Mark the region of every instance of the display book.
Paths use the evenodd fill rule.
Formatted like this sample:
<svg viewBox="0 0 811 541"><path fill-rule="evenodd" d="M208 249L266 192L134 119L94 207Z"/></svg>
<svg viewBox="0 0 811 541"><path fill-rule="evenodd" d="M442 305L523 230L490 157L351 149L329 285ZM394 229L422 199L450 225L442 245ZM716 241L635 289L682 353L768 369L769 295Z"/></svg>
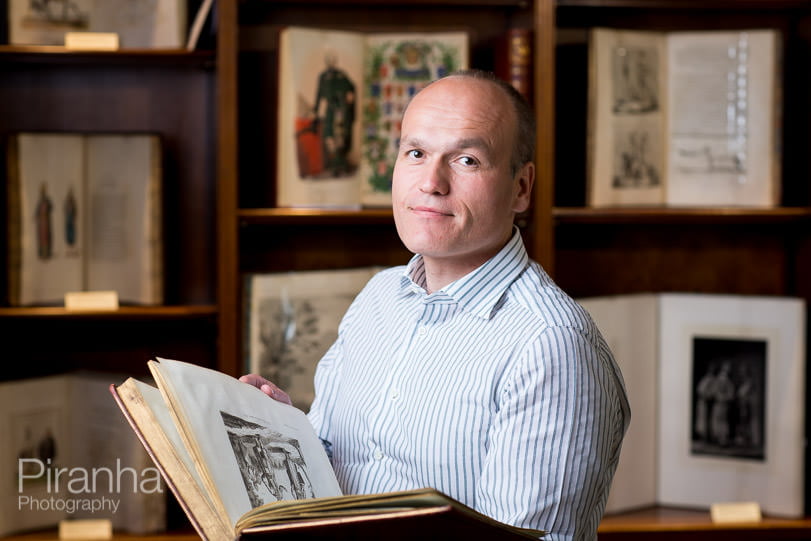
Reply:
<svg viewBox="0 0 811 541"><path fill-rule="evenodd" d="M7 149L7 217L8 299L10 305L61 305L67 292L114 290L123 304L157 305L163 302L163 229L162 190L163 178L161 137L153 133L135 133L20 132L9 135Z"/></svg>
<svg viewBox="0 0 811 541"><path fill-rule="evenodd" d="M159 473L141 444L110 399L108 387L112 374L86 371L59 374L0 382L0 462L5 466L0 469L0 536L52 527L64 520L81 519L108 519L116 532L146 534L164 531L167 523L166 488Z"/></svg>
<svg viewBox="0 0 811 541"><path fill-rule="evenodd" d="M314 378L316 365L337 338L340 321L356 296L377 271L384 267L370 266L357 268L279 272L271 273L246 273L244 286L246 331L245 342L245 366L247 372L260 374L286 390L294 406L307 412L314 397Z"/></svg>
<svg viewBox="0 0 811 541"><path fill-rule="evenodd" d="M391 206L391 177L399 142L401 116L410 98L429 82L456 70L468 67L468 34L463 31L430 32L368 33L291 26L281 29L279 39L279 81L276 176L276 200L279 207L325 207L350 208Z"/></svg>
<svg viewBox="0 0 811 541"><path fill-rule="evenodd" d="M416 536L429 539L459 539L498 534L498 539L535 539L545 532L512 527L495 521L431 488L372 495L342 495L323 445L301 410L271 399L256 388L220 372L185 362L158 358L147 363L158 387L130 378L109 389L200 536L213 540L264 537L279 539L304 535L309 539L332 539L338 536L365 538L412 539Z"/></svg>
<svg viewBox="0 0 811 541"><path fill-rule="evenodd" d="M595 321L619 363L634 417L625 438L606 508L607 515L657 505L709 510L713 504L757 502L766 516L796 518L804 516L804 437L806 336L806 301L796 297L689 293L642 293L577 299Z"/></svg>
<svg viewBox="0 0 811 541"><path fill-rule="evenodd" d="M130 0L66 0L59 2L20 0L8 0L9 43L13 45L64 45L67 32L114 33L118 36L119 47L123 49L145 49L150 48L179 49L185 45L187 21L187 0L134 1Z"/></svg>
<svg viewBox="0 0 811 541"><path fill-rule="evenodd" d="M739 206L772 207L780 204L781 174L782 42L779 30L768 29L663 32L602 28L589 29L587 169L589 206Z"/></svg>

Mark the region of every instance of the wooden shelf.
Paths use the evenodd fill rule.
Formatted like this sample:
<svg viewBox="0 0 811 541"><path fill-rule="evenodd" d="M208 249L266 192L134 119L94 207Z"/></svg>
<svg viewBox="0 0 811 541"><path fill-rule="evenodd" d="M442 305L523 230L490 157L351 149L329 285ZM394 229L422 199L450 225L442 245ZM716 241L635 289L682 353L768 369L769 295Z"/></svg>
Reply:
<svg viewBox="0 0 811 541"><path fill-rule="evenodd" d="M202 50L190 51L183 49L122 49L111 51L83 51L71 50L61 46L42 46L0 45L0 63L23 62L33 64L70 65L87 64L125 66L130 66L136 64L147 64L196 67L207 68L214 67L215 52Z"/></svg>
<svg viewBox="0 0 811 541"><path fill-rule="evenodd" d="M570 207L558 207L553 209L553 216L558 224L595 224L628 223L651 224L656 223L671 224L694 223L720 224L787 223L799 223L811 220L811 207L750 208L736 207L690 208L637 207L607 208Z"/></svg>
<svg viewBox="0 0 811 541"><path fill-rule="evenodd" d="M10 307L0 308L0 318L78 318L95 319L99 318L108 319L132 320L141 319L188 319L212 317L218 313L215 305L190 305L188 306L123 306L115 310L68 310L63 307Z"/></svg>
<svg viewBox="0 0 811 541"><path fill-rule="evenodd" d="M596 8L604 7L617 8L638 8L647 10L658 9L703 10L722 9L747 10L768 10L794 8L806 8L808 4L807 0L711 0L707 1L699 0L557 0L557 6L564 7L570 6Z"/></svg>
<svg viewBox="0 0 811 541"><path fill-rule="evenodd" d="M136 541L199 541L200 537L192 531L179 531L177 532L168 532L160 534L146 535L137 535L118 533L114 534L113 539L117 540ZM59 538L57 529L49 529L32 532L17 534L6 537L2 537L3 541L58 541Z"/></svg>
<svg viewBox="0 0 811 541"><path fill-rule="evenodd" d="M766 517L760 522L735 524L715 524L711 521L709 512L705 511L659 507L653 507L604 517L598 531L599 540L642 539L677 539L681 538L693 540L704 539L768 540L779 539L811 539L811 518L789 519Z"/></svg>
<svg viewBox="0 0 811 541"><path fill-rule="evenodd" d="M327 209L305 208L263 208L261 209L243 209L238 212L238 217L241 224L262 225L276 225L301 223L325 225L336 224L360 224L369 223L373 224L384 223L393 224L393 214L391 209Z"/></svg>

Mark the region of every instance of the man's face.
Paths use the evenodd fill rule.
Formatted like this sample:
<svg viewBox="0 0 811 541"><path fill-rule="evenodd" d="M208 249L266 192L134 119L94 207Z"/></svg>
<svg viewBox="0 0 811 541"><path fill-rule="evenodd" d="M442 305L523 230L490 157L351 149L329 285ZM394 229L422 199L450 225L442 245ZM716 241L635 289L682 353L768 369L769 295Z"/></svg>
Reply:
<svg viewBox="0 0 811 541"><path fill-rule="evenodd" d="M459 77L451 77L437 82L420 92L410 104L403 119L400 147L394 170L392 192L393 210L398 233L409 251L423 255L427 261L438 261L473 270L500 250L511 236L514 213L526 210L534 176L534 165L527 164L513 176L510 170L510 162L515 143L515 111L502 91L490 82Z"/></svg>

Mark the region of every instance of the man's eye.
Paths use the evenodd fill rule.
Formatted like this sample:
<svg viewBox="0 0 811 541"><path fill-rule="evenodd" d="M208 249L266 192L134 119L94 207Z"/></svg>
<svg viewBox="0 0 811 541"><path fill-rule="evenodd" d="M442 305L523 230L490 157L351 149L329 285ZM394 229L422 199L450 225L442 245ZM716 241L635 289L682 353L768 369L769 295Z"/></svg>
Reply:
<svg viewBox="0 0 811 541"><path fill-rule="evenodd" d="M475 159L469 156L463 156L459 158L459 161L462 165L470 167L472 166L476 166L478 163Z"/></svg>
<svg viewBox="0 0 811 541"><path fill-rule="evenodd" d="M422 151L415 149L413 149L406 152L406 155L412 158L417 159L421 158L424 155Z"/></svg>

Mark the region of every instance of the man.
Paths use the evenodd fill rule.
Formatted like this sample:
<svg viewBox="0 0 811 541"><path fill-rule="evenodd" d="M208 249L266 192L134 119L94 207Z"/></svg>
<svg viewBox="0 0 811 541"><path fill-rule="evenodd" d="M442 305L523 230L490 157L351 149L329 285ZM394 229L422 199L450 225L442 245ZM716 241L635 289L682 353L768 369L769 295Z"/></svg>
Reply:
<svg viewBox="0 0 811 541"><path fill-rule="evenodd" d="M388 269L376 275L354 301L342 321L338 339L319 364L316 376L316 398L308 415L331 454L338 480L346 493L367 493L431 486L502 522L550 531L549 539L595 539L630 414L622 377L609 350L587 313L551 281L538 264L529 260L518 231L513 225L514 215L527 209L534 178L534 129L531 111L512 88L481 72L463 72L433 82L414 97L403 118L401 143L393 175L393 210L399 236L414 256L407 266ZM285 393L259 376L242 376L274 398L287 402Z"/></svg>

